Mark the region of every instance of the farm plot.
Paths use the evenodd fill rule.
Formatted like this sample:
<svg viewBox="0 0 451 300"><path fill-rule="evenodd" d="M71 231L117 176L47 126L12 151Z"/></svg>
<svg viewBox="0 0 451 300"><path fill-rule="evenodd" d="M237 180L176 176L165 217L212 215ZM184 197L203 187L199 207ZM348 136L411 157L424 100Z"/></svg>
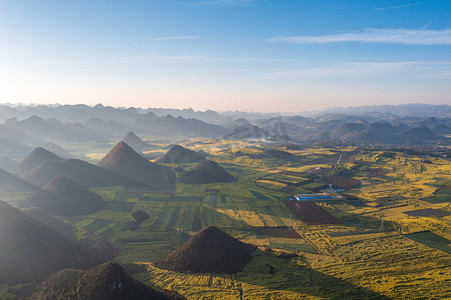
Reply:
<svg viewBox="0 0 451 300"><path fill-rule="evenodd" d="M348 189L350 189L360 184L361 184L360 180L355 179L342 176L329 176L325 179L330 183L341 188Z"/></svg>
<svg viewBox="0 0 451 300"><path fill-rule="evenodd" d="M139 196L139 200L146 201L151 201L162 202L166 200L171 194L143 194Z"/></svg>
<svg viewBox="0 0 451 300"><path fill-rule="evenodd" d="M106 207L106 211L107 210L118 212L130 212L133 208L135 204L130 202L108 202Z"/></svg>
<svg viewBox="0 0 451 300"><path fill-rule="evenodd" d="M292 201L286 200L288 201L284 201L285 205L301 220L308 226L319 225L331 225L335 224L336 225L343 224L343 222L335 217L313 202L306 202Z"/></svg>
<svg viewBox="0 0 451 300"><path fill-rule="evenodd" d="M251 193L259 200L268 200L269 198L265 195L261 193L256 191L250 190Z"/></svg>
<svg viewBox="0 0 451 300"><path fill-rule="evenodd" d="M381 168L377 168L373 169L370 169L368 170L369 172L367 176L368 177L370 178L375 177L382 177L390 173L390 170Z"/></svg>
<svg viewBox="0 0 451 300"><path fill-rule="evenodd" d="M273 190L279 190L283 189L288 185L282 182L268 179L259 179L255 181L255 185L262 188Z"/></svg>
<svg viewBox="0 0 451 300"><path fill-rule="evenodd" d="M114 259L119 263L126 263L140 261L155 261L165 255L169 254L172 249L168 241L163 241L159 242L151 241L152 242L124 243L120 244L120 248L118 256Z"/></svg>
<svg viewBox="0 0 451 300"><path fill-rule="evenodd" d="M262 209L263 209L263 213L262 217L264 221L267 226L286 226L286 225L281 219L278 215L279 215L278 212L279 212L275 207L267 206L263 206Z"/></svg>
<svg viewBox="0 0 451 300"><path fill-rule="evenodd" d="M97 219L93 221L86 226L82 227L88 232L93 233L111 224L114 221L102 219Z"/></svg>
<svg viewBox="0 0 451 300"><path fill-rule="evenodd" d="M172 196L171 201L202 201L204 200L204 196L192 196L185 195L187 196L181 195L177 195L173 197Z"/></svg>
<svg viewBox="0 0 451 300"><path fill-rule="evenodd" d="M129 197L129 193L125 191L116 191L115 198L114 197L114 202L127 202L127 201Z"/></svg>
<svg viewBox="0 0 451 300"><path fill-rule="evenodd" d="M207 227L211 225L215 225L216 224L218 219L218 215L217 211L206 206L201 206L200 209L200 215L202 223L202 228Z"/></svg>
<svg viewBox="0 0 451 300"><path fill-rule="evenodd" d="M318 252L313 246L307 243L289 243L286 241L277 242L277 239L275 239L271 238L270 241L269 245L270 247L289 251L294 252L298 252L298 251L310 253L317 254Z"/></svg>
<svg viewBox="0 0 451 300"><path fill-rule="evenodd" d="M293 185L299 184L304 181L309 180L302 176L304 176L307 174L303 173L299 173L293 172L281 171L281 172L264 176L262 179L277 181L288 184L295 184ZM303 174L300 177L299 174Z"/></svg>
<svg viewBox="0 0 451 300"><path fill-rule="evenodd" d="M282 192L291 194L295 192L298 188L296 185L292 185L290 184L281 189L279 190Z"/></svg>
<svg viewBox="0 0 451 300"><path fill-rule="evenodd" d="M404 235L408 238L435 249L440 250L449 254L451 254L451 241L430 231L426 230L428 231L423 231Z"/></svg>
<svg viewBox="0 0 451 300"><path fill-rule="evenodd" d="M304 172L299 172L286 170L282 170L278 173L281 176L286 175L292 178L303 178L308 175L308 174Z"/></svg>
<svg viewBox="0 0 451 300"><path fill-rule="evenodd" d="M191 230L192 224L194 217L196 206L182 206L181 209L176 225L176 228L181 229L187 230Z"/></svg>
<svg viewBox="0 0 451 300"><path fill-rule="evenodd" d="M431 203L443 203L450 202L451 196L451 186L449 185L446 185L442 186L433 193L433 196L423 199L425 201Z"/></svg>
<svg viewBox="0 0 451 300"><path fill-rule="evenodd" d="M180 212L180 207L167 207L162 210L162 211L158 216L156 220L152 223L151 227L150 227L152 231L165 231L169 230L173 227L175 226L178 216Z"/></svg>
<svg viewBox="0 0 451 300"><path fill-rule="evenodd" d="M181 207L176 207L174 211L172 213L169 218L168 223L166 227L166 231L169 231L173 229L174 228L180 213Z"/></svg>
<svg viewBox="0 0 451 300"><path fill-rule="evenodd" d="M96 193L102 197L105 201L114 201L116 194L117 189L98 188L90 188L89 190Z"/></svg>
<svg viewBox="0 0 451 300"><path fill-rule="evenodd" d="M208 200L210 204L216 204L218 197L218 195L216 194L211 194L208 196L209 198Z"/></svg>
<svg viewBox="0 0 451 300"><path fill-rule="evenodd" d="M167 289L173 289L187 297L189 299L239 299L240 297L241 283L236 279L236 275L222 274L194 274L178 273L157 268L147 263L148 275L140 279L144 281L149 281L154 285L163 286ZM140 276L143 276L143 272Z"/></svg>
<svg viewBox="0 0 451 300"><path fill-rule="evenodd" d="M297 231L290 227L266 227L265 230L267 235L271 237L283 238L298 239L302 239L302 238L298 233Z"/></svg>
<svg viewBox="0 0 451 300"><path fill-rule="evenodd" d="M259 239L263 239L267 238L267 235L264 229L265 228L254 228L253 231L255 235L256 238Z"/></svg>
<svg viewBox="0 0 451 300"><path fill-rule="evenodd" d="M451 214L444 211L433 209L427 208L429 209L423 209L411 211L404 212L405 215L416 217L428 217L432 216L440 218L450 215Z"/></svg>
<svg viewBox="0 0 451 300"><path fill-rule="evenodd" d="M258 214L253 211L249 210L245 210L225 209L218 209L217 211L227 216L232 219L242 222L243 225L249 225L255 227L263 227L264 225Z"/></svg>
<svg viewBox="0 0 451 300"><path fill-rule="evenodd" d="M112 216L116 220L111 222L111 223L96 231L96 235L104 239L113 240L121 237L125 234L126 235L132 233L129 230L136 228L136 222L132 221L127 218L116 219L117 216ZM93 226L96 226L95 220L94 222L92 222ZM89 228L91 226L91 222L87 227ZM99 227L102 223L98 223Z"/></svg>
<svg viewBox="0 0 451 300"><path fill-rule="evenodd" d="M202 223L200 213L200 207L195 207L194 209L192 222L191 226L191 230L194 231L198 231L202 229Z"/></svg>

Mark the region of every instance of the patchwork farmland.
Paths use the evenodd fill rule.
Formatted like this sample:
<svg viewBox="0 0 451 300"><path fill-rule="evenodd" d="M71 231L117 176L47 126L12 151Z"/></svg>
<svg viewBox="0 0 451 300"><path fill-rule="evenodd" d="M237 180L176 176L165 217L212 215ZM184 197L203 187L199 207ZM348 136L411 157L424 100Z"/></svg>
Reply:
<svg viewBox="0 0 451 300"><path fill-rule="evenodd" d="M383 157L383 151L350 149L340 149L344 154L337 166L337 149L308 148L301 151L289 150L280 145L279 150L291 153L295 159L286 160L252 155L255 145L240 143L244 150L238 157L235 150L223 151L220 140L216 145L209 142L213 146L209 156L239 180L233 182L204 184L177 183L175 190L115 187L94 188L89 189L102 197L106 203L105 208L93 214L63 218L67 222L77 227L79 240L89 235L108 240L116 245L119 252L114 261L123 264L134 264L142 267L133 276L149 284L176 291L190 299L235 298L251 299L272 298L292 299L307 298L376 299L405 298L413 288L419 297L445 298L451 296L449 284L451 269L449 242L451 238L451 220L449 204L451 178L449 161L435 157L425 168L422 158L397 152L393 157ZM235 274L188 274L158 269L153 263L168 254L188 240L193 234L210 225L216 226L235 238L259 247L245 271ZM27 193L2 193L3 199L19 207L31 195ZM137 224L132 216L137 211L148 213L148 218ZM309 201L289 200L297 194L313 196ZM190 167L188 163L177 165L180 174ZM329 184L345 189L337 194L330 190ZM326 199L313 199L315 195L332 195ZM287 282L294 280L298 283L287 288Z"/></svg>
<svg viewBox="0 0 451 300"><path fill-rule="evenodd" d="M450 268L446 245L450 236L448 230L450 221L444 206L432 204L442 198L451 177L443 175L443 181L437 181L436 171L448 167L447 161L436 160L428 172L408 165L421 163L417 158L396 154L392 159L381 156L382 152L353 151L342 157L342 164L333 169L337 154L313 148L311 156L302 153L302 163L279 161L280 165L276 168L264 159L242 156L236 161L232 153L213 152L214 159L219 162L233 175L239 175L239 182L201 185L178 184L175 193L136 192L118 190L105 211L86 217L90 219L100 218L102 222L93 224L96 233L102 233L122 246L117 262L144 262L147 272L137 274L137 278L160 286L172 288L189 297L195 297L201 293L207 298L211 295L229 297L240 294L247 298L259 298L265 294L295 299L308 292L302 287L290 291L276 292L284 283L271 276L270 284L262 275L273 269L282 276L292 276L301 282L302 268L286 268L284 263L274 260L274 253L290 252L301 256L304 265L322 274L350 282L358 289L368 289L365 293L377 292L388 297L402 297L410 288L397 283L409 277L422 276L423 282L419 291L425 295L434 290L438 280L446 280L440 273L441 268ZM215 225L241 240L275 252L267 252L261 257L256 257L246 269L246 273L230 276L180 274L155 268L149 263L169 253L196 232L209 225ZM395 272L386 274L383 265L396 253L406 255L415 262L416 273L400 276ZM346 189L342 193L324 201L293 201L288 198L295 194L332 193L324 190L329 184ZM133 231L129 231L129 214L139 208L149 212L150 218ZM433 209L444 215L439 221L434 214L411 217L407 213L419 206L426 210ZM339 287L315 296L340 294ZM427 258L419 252L428 253L437 263L432 267ZM425 227L434 232L430 239L421 233ZM398 288L387 290L384 281L392 282ZM394 263L400 273L411 268ZM444 230L439 230L430 222L441 222ZM367 264L359 264L360 257L366 257ZM371 271L373 275L365 277L359 275ZM354 271L343 273L338 267ZM405 181L408 176L411 183L407 188ZM451 291L442 289L442 296ZM380 245L391 251L381 251ZM255 168L256 162L260 162L260 168ZM344 283L335 281L338 287ZM404 249L411 249L407 255ZM385 166L381 170L381 160Z"/></svg>

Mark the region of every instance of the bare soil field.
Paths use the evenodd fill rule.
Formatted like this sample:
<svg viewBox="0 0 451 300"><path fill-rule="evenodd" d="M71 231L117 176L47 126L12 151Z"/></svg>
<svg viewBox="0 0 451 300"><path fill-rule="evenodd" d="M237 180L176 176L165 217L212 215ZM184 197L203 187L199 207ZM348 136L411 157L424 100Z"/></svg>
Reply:
<svg viewBox="0 0 451 300"><path fill-rule="evenodd" d="M450 215L449 213L440 210L432 209L421 209L419 210L404 212L404 214L415 217L428 217L432 216L440 218Z"/></svg>
<svg viewBox="0 0 451 300"><path fill-rule="evenodd" d="M325 179L330 183L332 183L332 184L345 189L350 189L361 183L360 180L355 179L342 176L329 176Z"/></svg>
<svg viewBox="0 0 451 300"><path fill-rule="evenodd" d="M319 206L316 203L312 202L290 201L284 201L285 205L302 221L309 226L322 225L343 224L343 222L335 217Z"/></svg>
<svg viewBox="0 0 451 300"><path fill-rule="evenodd" d="M271 237L284 238L302 239L302 238L293 228L289 227L266 227L265 230L267 235Z"/></svg>

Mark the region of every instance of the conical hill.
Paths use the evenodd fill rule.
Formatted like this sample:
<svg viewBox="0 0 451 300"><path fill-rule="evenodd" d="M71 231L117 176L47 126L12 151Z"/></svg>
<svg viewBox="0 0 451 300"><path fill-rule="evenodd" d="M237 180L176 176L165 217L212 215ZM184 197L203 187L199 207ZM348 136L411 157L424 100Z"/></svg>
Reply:
<svg viewBox="0 0 451 300"><path fill-rule="evenodd" d="M255 246L238 241L223 231L213 226L208 226L194 235L186 242L181 246L165 257L159 260L155 265L158 267L181 272L208 273L228 273L232 274L242 271L245 266L250 260L253 252L256 248Z"/></svg>
<svg viewBox="0 0 451 300"><path fill-rule="evenodd" d="M88 214L96 212L104 207L104 201L99 195L88 190L84 187L60 175L57 175L47 184L43 188L30 198L29 203L33 206L37 207L46 212L57 215L66 216L75 216Z"/></svg>
<svg viewBox="0 0 451 300"><path fill-rule="evenodd" d="M210 160L205 160L197 165L180 178L180 182L186 183L199 184L203 184L221 182L230 182L236 179L231 175L223 168L218 164Z"/></svg>
<svg viewBox="0 0 451 300"><path fill-rule="evenodd" d="M46 280L38 287L36 292L28 298L29 300L52 299L78 300L82 299L111 300L138 299L143 300L184 299L183 297L171 296L162 291L147 286L129 276L123 268L119 264L109 262L85 271L77 270L63 270L55 274Z"/></svg>
<svg viewBox="0 0 451 300"><path fill-rule="evenodd" d="M44 162L48 160L58 161L62 161L64 160L55 154L41 147L37 147L23 160L20 163L17 169L17 173L21 174L22 173L30 170L34 168Z"/></svg>
<svg viewBox="0 0 451 300"><path fill-rule="evenodd" d="M171 185L175 180L175 175L173 171L160 165L150 162L139 154L123 141L120 141L98 164L98 166L109 170L137 181L147 186L165 185L166 186Z"/></svg>
<svg viewBox="0 0 451 300"><path fill-rule="evenodd" d="M121 186L136 186L143 185L138 182L129 178L89 163L76 159L72 159L60 162L52 160L48 160L31 170L21 174L21 177L39 187L43 187L56 176L60 175L81 185L87 187Z"/></svg>
<svg viewBox="0 0 451 300"><path fill-rule="evenodd" d="M178 145L174 145L166 154L157 160L158 162L163 163L177 164L186 163L198 163L206 160L204 156L204 155L201 154L195 151L185 148L182 146Z"/></svg>
<svg viewBox="0 0 451 300"><path fill-rule="evenodd" d="M134 132L130 131L129 131L123 139L122 141L124 142L136 151L139 152L153 148L150 144L147 143L137 136Z"/></svg>

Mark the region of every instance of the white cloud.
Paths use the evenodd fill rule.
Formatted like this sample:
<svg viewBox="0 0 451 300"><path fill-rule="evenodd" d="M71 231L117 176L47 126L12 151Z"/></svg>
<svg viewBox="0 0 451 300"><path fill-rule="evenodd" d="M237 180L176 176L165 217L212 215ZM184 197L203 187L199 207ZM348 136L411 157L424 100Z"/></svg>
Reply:
<svg viewBox="0 0 451 300"><path fill-rule="evenodd" d="M450 72L446 73L441 73L426 75L423 77L428 78L446 78L451 77L451 69Z"/></svg>
<svg viewBox="0 0 451 300"><path fill-rule="evenodd" d="M180 40L184 40L197 39L202 38L201 36L191 35L187 35L183 36L176 36L160 37L156 37L144 38L144 40L149 41L165 41Z"/></svg>
<svg viewBox="0 0 451 300"><path fill-rule="evenodd" d="M255 5L256 0L212 0L208 1L202 1L194 3L193 5L208 6L250 6Z"/></svg>
<svg viewBox="0 0 451 300"><path fill-rule="evenodd" d="M406 7L415 6L421 4L418 2L414 2L416 3L411 3L399 5L384 7L377 8L376 11L389 10L393 9L397 9Z"/></svg>
<svg viewBox="0 0 451 300"><path fill-rule="evenodd" d="M320 44L342 42L380 43L389 44L420 45L451 45L451 29L435 30L426 30L422 29L418 30L402 29L379 29L369 28L361 31L337 33L336 34L313 36L280 36L271 38L266 40L268 42L282 42L298 44Z"/></svg>
<svg viewBox="0 0 451 300"><path fill-rule="evenodd" d="M159 63L163 62L172 63L180 63L197 62L202 60L202 57L190 56L134 56L136 57L132 57L120 58L112 60L112 62L123 63Z"/></svg>
<svg viewBox="0 0 451 300"><path fill-rule="evenodd" d="M256 57L220 57L198 56L136 56L134 57L130 57L113 59L112 62L121 63L143 63L166 62L175 62L179 63L183 62L190 63L215 64L226 64L235 63L239 64L246 63L292 63L296 61L285 59L276 58ZM96 59L97 61L101 59Z"/></svg>
<svg viewBox="0 0 451 300"><path fill-rule="evenodd" d="M449 74L451 71L451 62L446 61L430 62L413 62L377 62L355 63L346 63L323 67L309 68L304 68L280 71L272 73L272 75L287 77L306 77L310 78L325 77L331 77L345 75L359 75L380 74L384 74L398 72L407 72L413 76L417 76L421 73L421 77L435 76L438 71L442 74Z"/></svg>

